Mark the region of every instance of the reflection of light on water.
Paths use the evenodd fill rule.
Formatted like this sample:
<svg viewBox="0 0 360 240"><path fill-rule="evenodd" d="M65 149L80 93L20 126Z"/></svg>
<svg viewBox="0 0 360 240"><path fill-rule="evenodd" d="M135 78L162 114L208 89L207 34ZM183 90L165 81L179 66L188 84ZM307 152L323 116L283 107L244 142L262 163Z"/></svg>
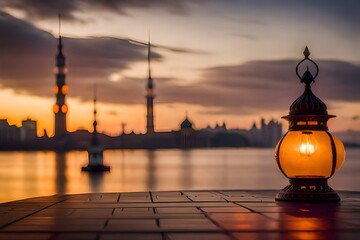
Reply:
<svg viewBox="0 0 360 240"><path fill-rule="evenodd" d="M93 177L86 173L81 171L81 167L87 164L87 151L75 151L59 154L52 152L0 152L0 202L36 196L52 195L58 193L74 193L136 191L158 190L211 189L278 189L282 187L286 179L280 174L273 158L273 149L195 149L186 151L178 150L156 150L152 151L140 150L112 150L104 152L104 163L111 166L111 172L98 176ZM330 184L337 190L345 189L359 191L358 183L360 179L358 172L360 168L360 149L349 149L347 161L334 179L330 179Z"/></svg>
<svg viewBox="0 0 360 240"><path fill-rule="evenodd" d="M55 165L56 175L56 185L55 183L56 189L56 193L60 194L64 194L67 192L66 189L67 178L66 177L66 158L65 153L56 153L55 158L56 167Z"/></svg>
<svg viewBox="0 0 360 240"><path fill-rule="evenodd" d="M147 150L148 166L147 170L148 180L147 178L148 188L149 190L153 190L156 189L157 180L156 179L156 162L155 164L156 159L156 155L155 151L151 150L149 150L148 152Z"/></svg>
<svg viewBox="0 0 360 240"><path fill-rule="evenodd" d="M103 178L106 173L102 172L87 172L88 179L89 185L89 189L90 187L91 192L97 193L102 192L103 188Z"/></svg>
<svg viewBox="0 0 360 240"><path fill-rule="evenodd" d="M280 212L278 220L280 225L279 225L281 230L284 231L283 236L284 239L336 239L337 219L336 215L338 210L338 203L326 203L319 205L315 204L313 205L309 204L293 203L278 203L280 208L279 212Z"/></svg>

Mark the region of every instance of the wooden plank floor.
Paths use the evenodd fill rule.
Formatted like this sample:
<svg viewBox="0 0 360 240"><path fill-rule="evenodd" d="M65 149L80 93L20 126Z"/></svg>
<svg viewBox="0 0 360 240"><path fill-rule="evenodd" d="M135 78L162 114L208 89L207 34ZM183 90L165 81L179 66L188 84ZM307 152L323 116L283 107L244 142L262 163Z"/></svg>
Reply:
<svg viewBox="0 0 360 240"><path fill-rule="evenodd" d="M198 239L202 240L261 239L360 239L360 192L338 192L342 199L340 204L315 204L281 203L273 201L276 191L242 191L185 191L87 194L41 197L22 200L0 204L0 239L95 239L108 240L112 239L169 240L177 240L181 239L190 240Z"/></svg>

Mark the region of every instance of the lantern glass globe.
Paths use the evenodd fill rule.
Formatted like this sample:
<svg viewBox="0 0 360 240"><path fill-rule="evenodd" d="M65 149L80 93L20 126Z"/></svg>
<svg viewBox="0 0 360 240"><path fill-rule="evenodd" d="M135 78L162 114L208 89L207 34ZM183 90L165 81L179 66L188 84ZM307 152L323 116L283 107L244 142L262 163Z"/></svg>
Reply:
<svg viewBox="0 0 360 240"><path fill-rule="evenodd" d="M285 176L291 179L300 178L321 178L326 179L330 177L341 168L345 158L345 151L342 142L334 135L327 132L327 131L302 130L300 131L291 131L287 132L277 145L275 152L275 156L278 166Z"/></svg>

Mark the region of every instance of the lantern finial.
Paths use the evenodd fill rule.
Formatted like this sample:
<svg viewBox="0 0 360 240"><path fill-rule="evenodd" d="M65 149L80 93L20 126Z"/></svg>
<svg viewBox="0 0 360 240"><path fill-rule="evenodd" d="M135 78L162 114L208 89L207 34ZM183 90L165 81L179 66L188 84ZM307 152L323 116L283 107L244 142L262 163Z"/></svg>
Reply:
<svg viewBox="0 0 360 240"><path fill-rule="evenodd" d="M304 55L304 59L303 59L297 64L296 69L296 73L299 78L300 78L302 84L304 82L306 87L310 87L310 84L314 82L315 82L315 78L317 77L319 72L319 68L317 64L313 60L309 58L310 54L311 54L307 46L306 46L303 53ZM315 66L316 70L316 72L314 76L313 75L309 70L308 64L306 70L303 74L302 77L299 73L299 67L305 60L309 61Z"/></svg>
<svg viewBox="0 0 360 240"><path fill-rule="evenodd" d="M308 58L310 55L311 54L307 46L306 45L304 52L303 53L306 59L308 59Z"/></svg>

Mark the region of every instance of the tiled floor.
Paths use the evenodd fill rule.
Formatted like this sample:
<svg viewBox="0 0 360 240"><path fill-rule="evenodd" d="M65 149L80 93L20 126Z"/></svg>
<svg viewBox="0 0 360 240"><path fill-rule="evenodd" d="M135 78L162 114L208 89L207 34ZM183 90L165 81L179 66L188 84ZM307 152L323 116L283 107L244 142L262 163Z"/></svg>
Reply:
<svg viewBox="0 0 360 240"><path fill-rule="evenodd" d="M173 240L183 239L188 240L198 239L202 240L267 239L317 239L360 239L360 192L339 192L342 199L340 204L307 204L274 202L275 191L177 191L173 192L108 193L100 194L86 194L59 196L41 197L0 204L0 239L80 239Z"/></svg>

